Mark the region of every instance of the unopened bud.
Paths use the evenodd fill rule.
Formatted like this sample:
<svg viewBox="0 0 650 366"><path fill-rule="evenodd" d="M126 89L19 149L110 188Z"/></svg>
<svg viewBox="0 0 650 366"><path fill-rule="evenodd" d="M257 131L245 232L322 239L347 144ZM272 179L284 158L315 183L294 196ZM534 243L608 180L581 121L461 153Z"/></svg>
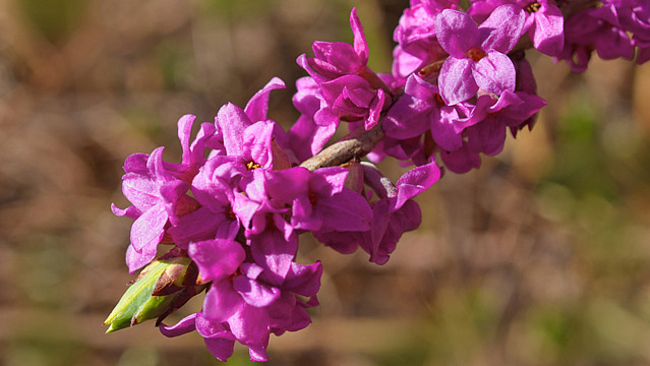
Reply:
<svg viewBox="0 0 650 366"><path fill-rule="evenodd" d="M176 248L145 267L137 278L124 294L104 323L110 326L106 333L110 333L142 322L146 320L157 318L161 320L175 310L185 304L189 299L203 290L207 285L197 285L197 279L198 271L196 266L182 250Z"/></svg>

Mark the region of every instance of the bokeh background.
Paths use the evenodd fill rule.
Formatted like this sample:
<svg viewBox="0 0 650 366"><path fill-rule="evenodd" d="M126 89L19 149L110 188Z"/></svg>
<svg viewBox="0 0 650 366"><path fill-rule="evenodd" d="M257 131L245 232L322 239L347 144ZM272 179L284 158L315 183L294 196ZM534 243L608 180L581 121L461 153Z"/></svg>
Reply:
<svg viewBox="0 0 650 366"><path fill-rule="evenodd" d="M296 56L309 50L313 40L351 41L348 19L350 8L356 5L370 42L372 68L389 72L393 30L408 0L187 0L1 0L0 5L0 364L9 366L118 365L217 365L196 334L167 340L149 323L105 336L102 323L131 280L123 261L131 220L112 216L109 204L128 205L120 192L121 164L128 155L166 145L165 159L180 160L175 121L186 113L196 114L199 121L212 121L220 105L231 101L241 106L274 75L287 81L288 90L272 92L271 115L287 128L297 116L290 103L295 80L305 74L295 63ZM326 270L320 295L322 305L313 311L313 324L302 331L271 339L269 365L650 365L650 65L638 67L628 61L593 61L587 74L572 75L567 67L532 52L529 56L539 83L539 94L548 101L533 132L524 131L496 158L485 158L481 169L461 176L448 174L422 197L423 226L405 236L387 266L370 265L364 252L346 256L307 242L299 255L303 264L321 259ZM249 365L246 350L237 347L231 365ZM389 161L381 166L395 179L401 170ZM200 308L200 299L189 302L186 312Z"/></svg>

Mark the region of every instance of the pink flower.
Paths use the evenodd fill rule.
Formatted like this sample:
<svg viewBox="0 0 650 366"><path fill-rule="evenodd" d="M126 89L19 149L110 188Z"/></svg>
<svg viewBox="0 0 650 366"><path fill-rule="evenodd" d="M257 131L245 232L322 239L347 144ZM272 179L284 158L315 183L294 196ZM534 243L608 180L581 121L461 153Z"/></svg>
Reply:
<svg viewBox="0 0 650 366"><path fill-rule="evenodd" d="M534 47L541 52L551 56L557 56L562 50L564 43L564 18L560 10L553 0L478 0L473 2L468 10L468 14L472 15L476 20L481 21L485 20L494 9L503 4L513 4L518 6L525 11L526 19L523 32L528 34L533 43Z"/></svg>
<svg viewBox="0 0 650 366"><path fill-rule="evenodd" d="M512 5L503 5L494 10L488 19L479 27L467 13L446 9L436 19L436 31L440 44L451 56L444 62L439 77L440 94L447 105L454 105L469 99L475 95L479 88L498 95L505 91L515 91L516 77L514 64L506 54L513 49L522 33L525 20L524 12L519 7Z"/></svg>

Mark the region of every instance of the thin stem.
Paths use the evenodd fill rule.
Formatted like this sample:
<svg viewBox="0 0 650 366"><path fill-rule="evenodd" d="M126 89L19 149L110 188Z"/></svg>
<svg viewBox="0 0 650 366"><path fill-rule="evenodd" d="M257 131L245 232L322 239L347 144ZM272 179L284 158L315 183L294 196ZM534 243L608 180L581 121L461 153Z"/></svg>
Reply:
<svg viewBox="0 0 650 366"><path fill-rule="evenodd" d="M322 167L333 166L339 165L349 161L355 158L360 158L371 152L374 148L385 136L382 126L382 120L375 126L369 130L360 129L350 134L341 140L324 149L316 155L302 163L301 166L312 171Z"/></svg>

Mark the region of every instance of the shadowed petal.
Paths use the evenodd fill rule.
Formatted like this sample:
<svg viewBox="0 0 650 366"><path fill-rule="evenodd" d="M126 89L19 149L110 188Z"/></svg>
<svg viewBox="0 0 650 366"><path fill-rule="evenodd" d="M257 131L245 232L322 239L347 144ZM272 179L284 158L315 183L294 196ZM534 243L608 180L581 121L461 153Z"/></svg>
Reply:
<svg viewBox="0 0 650 366"><path fill-rule="evenodd" d="M329 230L340 231L364 231L369 229L372 218L372 211L365 198L359 194L349 189L344 189L339 193L334 195L328 199L320 200L316 209L323 214L323 229L327 231Z"/></svg>
<svg viewBox="0 0 650 366"><path fill-rule="evenodd" d="M279 298L280 294L280 288L263 285L256 281L243 276L236 276L233 280L233 287L242 297L245 302L250 305L258 308L265 307L269 305Z"/></svg>
<svg viewBox="0 0 650 366"><path fill-rule="evenodd" d="M264 276L271 284L276 285L282 284L289 270L297 252L298 241L296 236L291 237L289 241L284 240L284 236L282 232L275 230L270 230L254 236L250 240L251 252L256 263L265 269Z"/></svg>
<svg viewBox="0 0 650 366"><path fill-rule="evenodd" d="M205 342L206 346L211 354L221 361L226 362L228 358L232 356L234 349L234 340L230 340L221 338L205 338Z"/></svg>
<svg viewBox="0 0 650 366"><path fill-rule="evenodd" d="M296 262L292 263L291 269L283 286L283 288L305 297L311 297L316 295L320 287L320 281L323 271L321 263L319 262L309 265L303 265Z"/></svg>
<svg viewBox="0 0 650 366"><path fill-rule="evenodd" d="M539 51L551 56L556 56L560 54L564 45L564 18L558 7L552 4L547 4L546 9L543 13L539 12L535 14L535 24L531 29L529 33L535 47Z"/></svg>
<svg viewBox="0 0 650 366"><path fill-rule="evenodd" d="M241 343L249 347L249 355L253 361L267 361L268 357L265 350L268 344L269 336L269 320L266 310L250 306L244 306L241 311L233 315L228 321L232 332Z"/></svg>
<svg viewBox="0 0 650 366"><path fill-rule="evenodd" d="M245 305L245 303L239 294L232 287L232 283L227 279L221 281L212 283L211 287L208 291L205 296L203 308L203 313L206 318L215 322L221 322L225 321L241 310Z"/></svg>
<svg viewBox="0 0 650 366"><path fill-rule="evenodd" d="M291 204L295 198L300 195L306 195L308 190L308 184L311 173L309 170L301 167L294 167L294 168L278 171L265 171L264 174L265 179L264 184L267 192L270 197L284 204Z"/></svg>

